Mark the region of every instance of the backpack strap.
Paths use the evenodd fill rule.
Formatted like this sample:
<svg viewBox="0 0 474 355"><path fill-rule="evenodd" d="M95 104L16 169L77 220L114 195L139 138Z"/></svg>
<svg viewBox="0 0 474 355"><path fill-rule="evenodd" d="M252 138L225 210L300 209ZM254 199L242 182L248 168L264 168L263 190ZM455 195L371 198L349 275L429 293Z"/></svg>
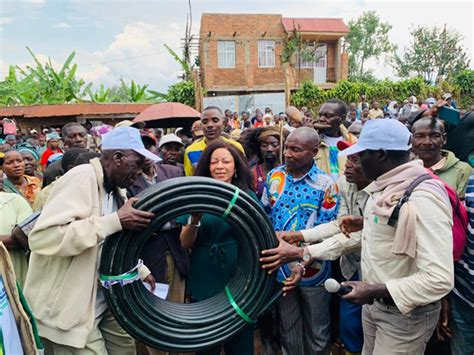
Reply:
<svg viewBox="0 0 474 355"><path fill-rule="evenodd" d="M403 204L407 202L415 188L424 181L427 180L434 178L429 174L423 174L414 179L406 189L404 194L400 199L392 212L387 224L393 227L395 226L398 220L400 211Z"/></svg>

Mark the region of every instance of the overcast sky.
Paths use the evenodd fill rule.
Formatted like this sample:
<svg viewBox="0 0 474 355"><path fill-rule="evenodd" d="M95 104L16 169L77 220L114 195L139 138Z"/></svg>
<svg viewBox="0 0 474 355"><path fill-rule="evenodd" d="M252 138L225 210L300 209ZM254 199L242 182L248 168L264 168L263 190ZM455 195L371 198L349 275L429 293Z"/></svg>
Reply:
<svg viewBox="0 0 474 355"><path fill-rule="evenodd" d="M43 61L49 56L54 63L62 64L72 50L76 52L75 62L79 65L78 74L88 82L92 81L96 86L102 83L109 86L119 83L120 77L127 81L132 79L141 84L150 84L150 88L164 92L170 84L176 81L181 70L163 46L164 42L178 51L183 37L188 9L187 0L161 1L69 0L0 0L0 80L4 77L9 64L24 65L33 62L25 47L29 46ZM272 13L290 17L341 17L346 22L361 15L365 10L375 10L383 20L389 22L393 26L389 37L401 50L410 43L410 29L418 25L446 25L461 32L464 37L463 45L468 50L472 68L474 64L473 55L474 48L473 27L473 0L461 1L348 1L336 0L330 1L228 0L222 1L192 0L193 32L198 35L200 18L203 12L240 13ZM368 67L372 67L379 78L394 78L393 71L384 59L368 61Z"/></svg>

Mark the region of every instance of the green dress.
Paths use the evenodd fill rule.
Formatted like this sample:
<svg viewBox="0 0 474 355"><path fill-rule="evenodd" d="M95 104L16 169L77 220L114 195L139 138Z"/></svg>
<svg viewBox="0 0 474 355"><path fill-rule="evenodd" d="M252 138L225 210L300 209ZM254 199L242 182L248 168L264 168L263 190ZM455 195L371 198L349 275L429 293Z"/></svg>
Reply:
<svg viewBox="0 0 474 355"><path fill-rule="evenodd" d="M190 270L187 285L187 292L194 301L201 301L211 297L224 289L234 272L236 264L238 251L234 232L228 223L221 218L213 215L204 215L201 221L196 240L192 249L190 261Z"/></svg>
<svg viewBox="0 0 474 355"><path fill-rule="evenodd" d="M196 239L192 249L190 260L190 271L187 280L187 293L193 301L202 301L222 291L228 283L233 275L237 264L238 251L235 232L227 222L223 219L214 215L204 214L201 220L201 226L199 227ZM224 345L226 354L253 354L253 329L250 325ZM178 218L178 223L186 225L189 215ZM218 349L212 349L204 352L199 352L199 354L219 354ZM254 199L257 200L256 195L252 192L247 193Z"/></svg>

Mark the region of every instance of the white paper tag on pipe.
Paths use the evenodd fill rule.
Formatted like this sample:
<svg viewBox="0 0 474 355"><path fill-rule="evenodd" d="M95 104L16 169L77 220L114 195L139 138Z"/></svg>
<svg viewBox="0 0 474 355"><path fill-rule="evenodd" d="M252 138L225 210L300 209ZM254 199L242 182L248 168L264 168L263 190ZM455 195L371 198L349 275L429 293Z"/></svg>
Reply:
<svg viewBox="0 0 474 355"><path fill-rule="evenodd" d="M155 289L152 293L156 296L164 300L166 300L169 290L169 284L157 283L155 285ZM148 283L144 282L142 282L146 289L151 292L151 287Z"/></svg>

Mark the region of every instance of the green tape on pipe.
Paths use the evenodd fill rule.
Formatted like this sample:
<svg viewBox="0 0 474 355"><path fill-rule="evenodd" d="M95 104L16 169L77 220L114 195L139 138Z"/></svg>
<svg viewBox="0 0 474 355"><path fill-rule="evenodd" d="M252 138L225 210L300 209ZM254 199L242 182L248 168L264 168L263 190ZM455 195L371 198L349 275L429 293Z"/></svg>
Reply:
<svg viewBox="0 0 474 355"><path fill-rule="evenodd" d="M222 217L225 218L228 216L236 202L239 195L240 189L236 188L235 192L234 193L233 197L229 204L227 208L224 212Z"/></svg>
<svg viewBox="0 0 474 355"><path fill-rule="evenodd" d="M254 324L256 322L250 318L238 305L235 301L227 285L225 288L225 292L228 298L229 302L232 306L238 315L248 323L250 324Z"/></svg>

